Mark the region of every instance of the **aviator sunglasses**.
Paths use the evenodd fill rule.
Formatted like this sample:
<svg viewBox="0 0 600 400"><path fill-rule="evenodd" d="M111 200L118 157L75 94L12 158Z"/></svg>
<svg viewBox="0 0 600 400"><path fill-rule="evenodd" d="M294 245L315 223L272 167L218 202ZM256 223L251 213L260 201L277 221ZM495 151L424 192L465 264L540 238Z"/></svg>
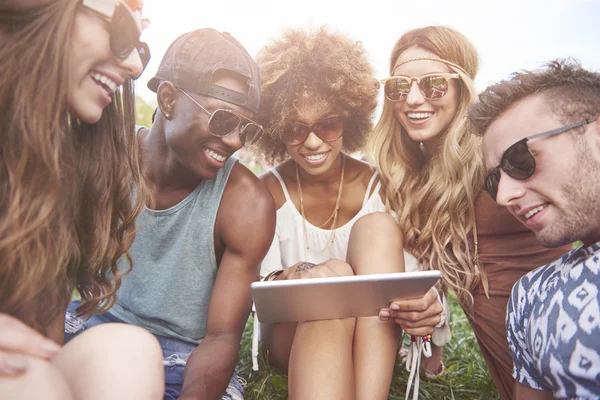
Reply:
<svg viewBox="0 0 600 400"><path fill-rule="evenodd" d="M331 142L336 140L342 136L343 132L343 127L344 117L340 116L334 116L332 117L324 118L311 126L297 122L284 131L283 138L282 137L284 143L288 145L297 145L305 142L310 133L313 132L322 140L326 142Z"/></svg>
<svg viewBox="0 0 600 400"><path fill-rule="evenodd" d="M458 73L431 73L419 77L397 76L391 76L380 81L384 86L385 97L391 101L401 101L405 100L409 93L411 88L412 82L416 81L419 89L423 96L428 100L437 100L442 98L447 92L449 88L449 81L452 79L460 79Z"/></svg>
<svg viewBox="0 0 600 400"><path fill-rule="evenodd" d="M591 119L552 130L526 137L515 143L506 149L501 158L500 164L496 167L485 177L484 188L495 201L501 176L500 170L504 171L510 177L517 180L525 180L531 177L535 171L536 165L535 159L526 142L540 138L559 134L580 126L594 122L597 118Z"/></svg>
<svg viewBox="0 0 600 400"><path fill-rule="evenodd" d="M83 0L81 5L95 12L105 21L107 30L109 34L111 51L114 56L120 59L126 59L131 54L133 50L137 50L143 66L142 71L146 68L150 59L150 51L147 44L138 40L141 34L132 11L123 3L121 2L115 6L113 1L99 0ZM148 24L147 20L143 19L143 23Z"/></svg>
<svg viewBox="0 0 600 400"><path fill-rule="evenodd" d="M253 121L230 110L224 109L217 109L211 112L206 109L181 88L178 89L205 112L209 115L208 128L210 133L214 136L221 137L225 137L237 130L240 126L240 138L241 144L245 147L249 147L258 141L263 133L263 127ZM242 120L247 121L244 125Z"/></svg>

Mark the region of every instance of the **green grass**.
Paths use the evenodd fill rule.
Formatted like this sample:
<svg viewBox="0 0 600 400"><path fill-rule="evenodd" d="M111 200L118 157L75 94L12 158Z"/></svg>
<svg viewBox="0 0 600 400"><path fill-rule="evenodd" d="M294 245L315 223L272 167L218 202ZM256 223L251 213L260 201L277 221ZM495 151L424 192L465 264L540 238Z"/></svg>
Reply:
<svg viewBox="0 0 600 400"><path fill-rule="evenodd" d="M452 298L450 302L451 312L451 325L453 333L452 341L445 346L443 359L446 367L446 373L437 379L432 381L421 380L420 399L427 400L443 400L447 399L466 400L484 399L489 400L495 400L499 398L480 353L476 340L465 315L459 305ZM245 399L275 400L287 398L287 377L280 374L268 365L262 351L259 357L260 371L252 371L251 351L252 331L252 319L248 319L241 345L239 368L239 375L248 382L245 388ZM389 400L404 399L408 372L402 364L397 359L389 396Z"/></svg>

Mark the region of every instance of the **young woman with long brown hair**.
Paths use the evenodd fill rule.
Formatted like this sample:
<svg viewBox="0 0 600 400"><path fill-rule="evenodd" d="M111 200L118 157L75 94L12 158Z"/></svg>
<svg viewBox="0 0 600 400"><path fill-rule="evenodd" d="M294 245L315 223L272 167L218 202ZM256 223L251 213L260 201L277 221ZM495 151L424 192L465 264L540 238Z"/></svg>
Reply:
<svg viewBox="0 0 600 400"><path fill-rule="evenodd" d="M501 208L482 189L484 169L480 152L480 138L468 132L465 114L475 95L473 82L478 70L478 55L470 41L459 32L443 26L430 26L406 32L396 43L392 53L389 78L383 80L386 99L381 118L374 131L371 145L390 207L398 213L398 228L395 234L403 238L404 248L418 259L420 270L441 270L443 289L452 291L468 316L495 384L503 400L511 398L513 382L511 360L506 339L505 322L506 308L512 285L525 273L554 259L566 249L544 249L537 243L533 234Z"/></svg>
<svg viewBox="0 0 600 400"><path fill-rule="evenodd" d="M4 398L158 398L162 392L162 373L160 348L151 335L132 327L110 326L93 330L63 347L64 315L73 290L77 290L82 298L81 315L111 308L121 276L115 262L125 256L134 236L134 220L142 205L142 192L132 204L134 187L139 187L140 177L133 125L133 79L140 75L148 60L148 48L138 41L142 26L139 2L114 0L32 0L25 2L10 0L0 5L0 154L0 341L0 390ZM139 365L134 371L126 365L134 362ZM127 362L110 363L113 358Z"/></svg>

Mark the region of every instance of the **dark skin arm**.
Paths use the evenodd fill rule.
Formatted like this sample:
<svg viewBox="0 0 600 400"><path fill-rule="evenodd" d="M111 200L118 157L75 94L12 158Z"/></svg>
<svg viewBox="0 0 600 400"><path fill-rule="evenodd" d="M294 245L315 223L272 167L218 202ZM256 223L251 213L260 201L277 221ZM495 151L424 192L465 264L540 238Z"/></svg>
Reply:
<svg viewBox="0 0 600 400"><path fill-rule="evenodd" d="M259 279L259 266L270 246L275 230L275 207L273 199L262 183L248 170L238 163L234 166L220 205L215 228L215 246L219 268L208 311L207 333L200 345L195 349L189 359L184 372L183 386L180 399L221 399L233 374L237 360L242 333L252 305L250 290L250 284Z"/></svg>
<svg viewBox="0 0 600 400"><path fill-rule="evenodd" d="M554 398L552 392L542 391L528 387L518 382L515 382L514 391L514 400L551 400Z"/></svg>

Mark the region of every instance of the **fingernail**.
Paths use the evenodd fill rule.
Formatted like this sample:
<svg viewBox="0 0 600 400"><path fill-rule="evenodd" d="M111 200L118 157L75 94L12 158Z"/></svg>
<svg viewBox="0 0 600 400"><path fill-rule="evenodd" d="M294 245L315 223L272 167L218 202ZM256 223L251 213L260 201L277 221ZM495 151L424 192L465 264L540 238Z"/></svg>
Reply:
<svg viewBox="0 0 600 400"><path fill-rule="evenodd" d="M400 308L398 304L393 303L390 308L393 310L399 310Z"/></svg>
<svg viewBox="0 0 600 400"><path fill-rule="evenodd" d="M22 372L26 370L27 368L27 362L26 358L18 355L14 355L7 357L5 360L5 364L8 369L12 372Z"/></svg>
<svg viewBox="0 0 600 400"><path fill-rule="evenodd" d="M53 356L57 354L60 350L60 346L53 341L49 340L45 340L41 345L41 349L45 354L49 356Z"/></svg>
<svg viewBox="0 0 600 400"><path fill-rule="evenodd" d="M382 320L388 320L390 315L389 312L385 311L381 311L379 315L379 318Z"/></svg>

